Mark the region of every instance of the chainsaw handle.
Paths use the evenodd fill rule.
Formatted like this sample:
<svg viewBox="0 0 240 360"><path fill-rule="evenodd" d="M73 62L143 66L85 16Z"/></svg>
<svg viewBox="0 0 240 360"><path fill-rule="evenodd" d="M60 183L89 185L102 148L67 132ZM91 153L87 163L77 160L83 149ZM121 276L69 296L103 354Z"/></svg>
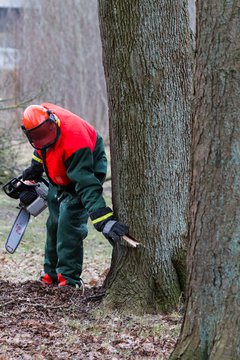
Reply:
<svg viewBox="0 0 240 360"><path fill-rule="evenodd" d="M49 187L49 183L45 178L41 176L39 179L41 180L37 181L36 180L36 184L40 181L44 183L47 187ZM17 177L17 179L22 180L22 175L21 175ZM29 186L31 186L30 183ZM36 185L34 184L33 184L34 186Z"/></svg>
<svg viewBox="0 0 240 360"><path fill-rule="evenodd" d="M20 177L15 177L2 186L2 188L6 195L7 195L12 198L17 199L19 199L19 196L23 189L28 190L31 188L36 188L37 184L26 184L21 180L22 176L18 176Z"/></svg>
<svg viewBox="0 0 240 360"><path fill-rule="evenodd" d="M24 188L27 190L29 190L31 188L35 188L40 185L38 183L38 182L30 184L25 184L23 180L22 182L22 175L20 175L20 176L12 178L12 179L2 186L2 190L6 193L5 194L12 198L17 199L19 198L20 193ZM41 177L39 182L42 182L48 189L49 185L49 184L47 180L42 177Z"/></svg>

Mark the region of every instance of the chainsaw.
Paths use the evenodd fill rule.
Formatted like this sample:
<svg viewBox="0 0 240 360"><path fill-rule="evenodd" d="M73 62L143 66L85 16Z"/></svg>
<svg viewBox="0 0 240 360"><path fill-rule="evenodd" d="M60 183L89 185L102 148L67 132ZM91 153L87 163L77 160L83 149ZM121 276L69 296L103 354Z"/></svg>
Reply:
<svg viewBox="0 0 240 360"><path fill-rule="evenodd" d="M39 215L43 210L47 208L48 183L42 176L38 182L26 181L22 181L22 176L19 176L12 179L5 184L2 188L4 190L5 194L14 199L19 200L19 212L13 225L9 235L6 241L5 246L6 250L10 253L14 253L20 243L29 222L31 215L35 217Z"/></svg>

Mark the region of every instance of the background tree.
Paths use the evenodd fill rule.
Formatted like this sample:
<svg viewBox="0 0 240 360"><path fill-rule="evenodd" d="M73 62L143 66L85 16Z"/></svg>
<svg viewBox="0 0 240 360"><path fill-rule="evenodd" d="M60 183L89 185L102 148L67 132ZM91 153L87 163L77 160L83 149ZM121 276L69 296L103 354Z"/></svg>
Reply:
<svg viewBox="0 0 240 360"><path fill-rule="evenodd" d="M193 127L193 175L191 195L191 224L190 231L191 245L188 258L189 262L188 297L186 312L179 344L170 359L196 360L203 359L220 360L235 360L240 359L240 315L239 311L240 299L240 209L239 205L240 195L240 124L239 119L240 97L240 48L239 37L240 29L239 12L240 4L239 0L202 2L197 0L197 48L195 78L195 92L196 96Z"/></svg>
<svg viewBox="0 0 240 360"><path fill-rule="evenodd" d="M1 99L0 102L0 162L1 166L0 171L0 184L6 182L6 179L18 175L21 171L21 166L19 162L18 152L21 144L25 142L20 134L21 133L16 134L16 127L17 129L15 118L17 110L26 104L31 100L27 98L26 102L14 103L13 105L13 99ZM18 100L15 97L14 101Z"/></svg>
<svg viewBox="0 0 240 360"><path fill-rule="evenodd" d="M2 165L0 172L0 181L5 181L5 177L11 176L14 170L20 171L26 165L22 164L22 156L16 156L17 144L26 141L19 127L23 109L32 102L39 103L48 100L69 108L83 117L94 125L108 142L108 130L106 92L101 53L101 47L98 21L97 0L62 1L56 0L49 0L0 1L0 84L1 89L0 104L0 160ZM31 150L24 152L31 154ZM19 153L24 153L20 149ZM14 162L10 159L15 158Z"/></svg>
<svg viewBox="0 0 240 360"><path fill-rule="evenodd" d="M0 172L0 183L1 183L18 168L15 160L18 147L19 139L16 135L15 115L15 111L12 106L14 97L15 99L18 95L18 85L16 65L18 52L17 50L18 38L18 34L20 34L20 30L19 23L20 13L17 8L13 7L11 9L3 6L4 1L1 1L0 6L0 165L1 163Z"/></svg>
<svg viewBox="0 0 240 360"><path fill-rule="evenodd" d="M20 68L20 88L22 93L36 92L43 87L45 91L38 101L49 101L69 108L93 124L105 138L108 138L108 125L105 81L101 56L101 45L98 21L97 0L81 0L77 1L67 0L62 1L56 0L43 0L39 1L31 0L24 0L24 6L22 26Z"/></svg>
<svg viewBox="0 0 240 360"><path fill-rule="evenodd" d="M184 287L185 275L185 240L187 233L187 221L186 212L188 204L190 131L189 110L191 90L190 61L191 55L189 33L187 2L182 0L178 2L172 0L164 1L154 0L114 1L99 0L100 25L103 47L103 54L109 105L113 200L114 211L118 214L119 218L130 225L130 233L145 246L136 250L126 247L115 247L111 269L106 282L108 289L106 300L108 306L139 312L149 312L172 309L178 304Z"/></svg>

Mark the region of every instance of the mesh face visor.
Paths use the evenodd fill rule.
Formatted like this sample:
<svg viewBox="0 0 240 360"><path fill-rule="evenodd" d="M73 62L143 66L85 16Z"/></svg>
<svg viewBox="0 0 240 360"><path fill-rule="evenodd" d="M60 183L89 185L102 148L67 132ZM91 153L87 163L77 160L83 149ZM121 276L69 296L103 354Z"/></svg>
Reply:
<svg viewBox="0 0 240 360"><path fill-rule="evenodd" d="M48 147L52 145L57 141L59 134L59 128L55 121L54 121L50 118L46 119L46 120L36 127L32 129L28 130L22 125L22 129L29 141L33 147L39 150L41 150Z"/></svg>

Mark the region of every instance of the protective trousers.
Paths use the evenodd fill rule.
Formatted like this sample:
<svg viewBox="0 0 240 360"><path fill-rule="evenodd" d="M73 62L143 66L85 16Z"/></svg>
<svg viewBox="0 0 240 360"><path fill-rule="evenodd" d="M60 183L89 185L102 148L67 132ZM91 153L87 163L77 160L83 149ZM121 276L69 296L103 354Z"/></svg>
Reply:
<svg viewBox="0 0 240 360"><path fill-rule="evenodd" d="M67 192L59 191L57 187L50 185L48 196L49 216L47 222L47 236L45 248L44 272L50 276L55 283L60 277L66 279L66 284L72 286L81 285L80 278L82 270L83 256L83 241L86 237L88 233L87 227L88 213L81 204L80 200L75 191Z"/></svg>

